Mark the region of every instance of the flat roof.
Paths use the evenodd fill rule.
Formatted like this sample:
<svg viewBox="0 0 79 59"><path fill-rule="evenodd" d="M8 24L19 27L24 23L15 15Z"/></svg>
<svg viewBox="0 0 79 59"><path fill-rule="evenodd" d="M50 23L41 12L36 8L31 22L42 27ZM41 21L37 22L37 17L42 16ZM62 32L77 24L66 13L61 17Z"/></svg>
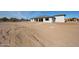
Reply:
<svg viewBox="0 0 79 59"><path fill-rule="evenodd" d="M48 16L40 16L32 18L30 19L34 19L43 18L55 18L55 16L67 16L64 14L58 14L60 15Z"/></svg>
<svg viewBox="0 0 79 59"><path fill-rule="evenodd" d="M43 18L56 18L53 16L41 16L32 18L31 19Z"/></svg>
<svg viewBox="0 0 79 59"><path fill-rule="evenodd" d="M53 15L56 16L67 16L64 14L59 14L57 15Z"/></svg>

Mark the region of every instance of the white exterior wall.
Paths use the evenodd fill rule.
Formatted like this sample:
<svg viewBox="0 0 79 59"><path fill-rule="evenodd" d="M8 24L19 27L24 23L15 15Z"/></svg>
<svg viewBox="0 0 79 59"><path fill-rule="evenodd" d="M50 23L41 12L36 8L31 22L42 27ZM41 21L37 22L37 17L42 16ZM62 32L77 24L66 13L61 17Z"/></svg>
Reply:
<svg viewBox="0 0 79 59"><path fill-rule="evenodd" d="M34 22L34 19L31 19L31 22Z"/></svg>
<svg viewBox="0 0 79 59"><path fill-rule="evenodd" d="M48 22L47 20L46 22L45 18L43 18L43 22L46 23L52 23L53 22L52 18L49 18Z"/></svg>
<svg viewBox="0 0 79 59"><path fill-rule="evenodd" d="M39 19L38 17L38 21L39 23Z"/></svg>
<svg viewBox="0 0 79 59"><path fill-rule="evenodd" d="M55 18L55 22L65 22L64 17L65 16L55 16L56 20Z"/></svg>

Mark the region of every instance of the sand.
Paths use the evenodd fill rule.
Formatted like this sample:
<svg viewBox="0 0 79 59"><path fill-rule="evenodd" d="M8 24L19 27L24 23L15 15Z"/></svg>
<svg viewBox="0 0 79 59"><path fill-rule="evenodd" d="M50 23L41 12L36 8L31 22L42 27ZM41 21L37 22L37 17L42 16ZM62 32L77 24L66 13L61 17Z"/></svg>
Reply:
<svg viewBox="0 0 79 59"><path fill-rule="evenodd" d="M79 23L53 23L49 24L45 23L40 23L36 22L38 23L33 22L35 23L29 22L0 22L0 46L3 47L79 47Z"/></svg>

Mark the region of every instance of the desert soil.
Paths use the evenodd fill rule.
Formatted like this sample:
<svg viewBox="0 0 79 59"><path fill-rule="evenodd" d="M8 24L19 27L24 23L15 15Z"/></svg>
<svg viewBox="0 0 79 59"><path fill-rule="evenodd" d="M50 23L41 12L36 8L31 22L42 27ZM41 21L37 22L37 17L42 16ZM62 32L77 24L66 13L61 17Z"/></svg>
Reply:
<svg viewBox="0 0 79 59"><path fill-rule="evenodd" d="M40 23L36 22L38 23L24 22L0 22L0 46L3 47L79 47L79 23L51 23L53 24Z"/></svg>

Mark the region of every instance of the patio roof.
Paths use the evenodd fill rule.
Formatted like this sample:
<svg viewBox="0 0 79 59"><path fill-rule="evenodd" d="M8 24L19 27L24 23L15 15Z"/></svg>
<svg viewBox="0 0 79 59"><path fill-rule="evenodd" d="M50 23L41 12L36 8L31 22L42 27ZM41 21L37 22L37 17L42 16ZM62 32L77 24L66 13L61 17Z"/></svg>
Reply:
<svg viewBox="0 0 79 59"><path fill-rule="evenodd" d="M46 18L55 18L55 16L67 16L64 14L58 14L60 15L48 16L40 16L32 18L30 19L35 19Z"/></svg>
<svg viewBox="0 0 79 59"><path fill-rule="evenodd" d="M58 15L53 15L56 16L67 16L64 14L60 14Z"/></svg>
<svg viewBox="0 0 79 59"><path fill-rule="evenodd" d="M37 17L32 18L30 19L35 19L46 18L56 18L53 16L39 16Z"/></svg>

